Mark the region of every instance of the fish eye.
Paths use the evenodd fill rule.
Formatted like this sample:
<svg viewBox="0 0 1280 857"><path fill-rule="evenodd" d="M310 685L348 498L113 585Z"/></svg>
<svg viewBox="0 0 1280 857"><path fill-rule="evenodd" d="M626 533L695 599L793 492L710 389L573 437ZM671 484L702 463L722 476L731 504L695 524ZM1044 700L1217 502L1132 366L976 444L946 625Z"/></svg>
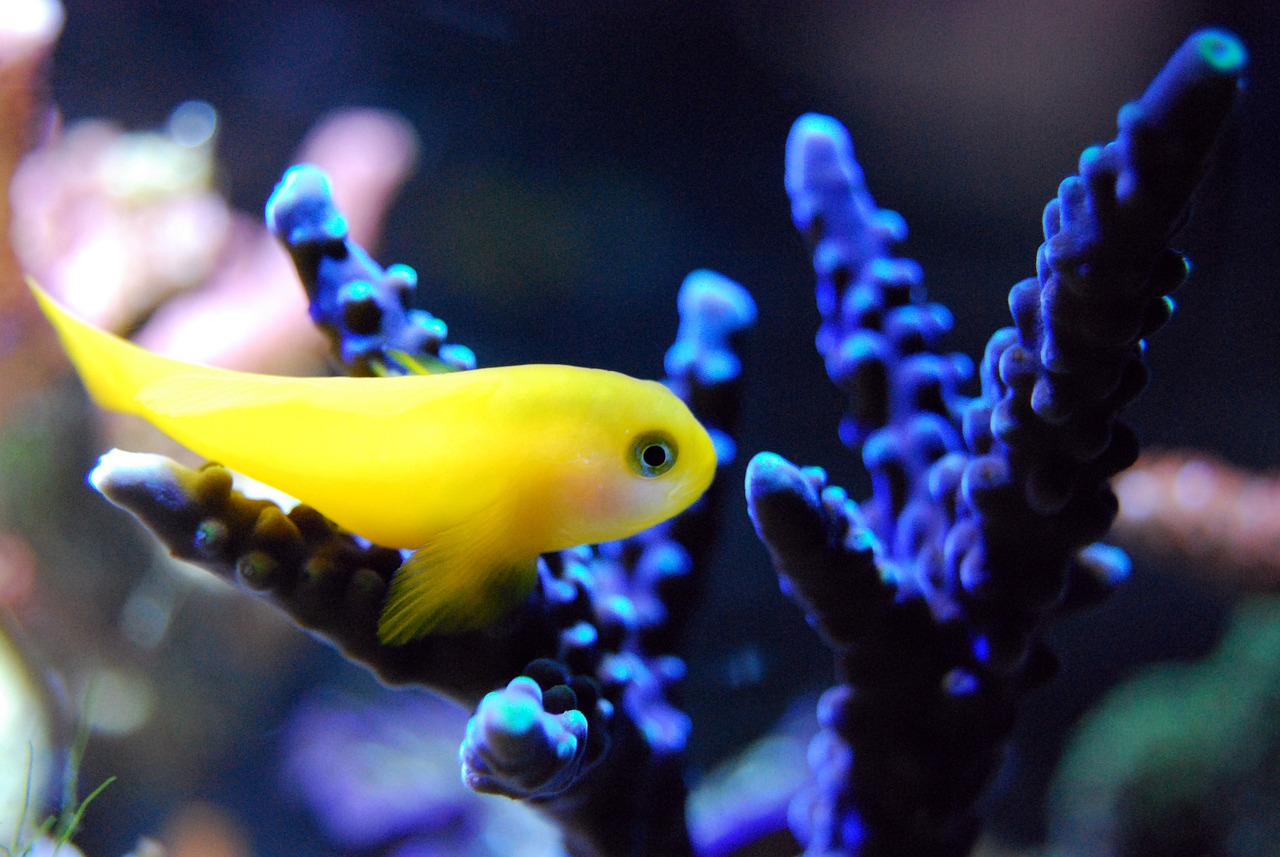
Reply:
<svg viewBox="0 0 1280 857"><path fill-rule="evenodd" d="M654 478L668 472L674 464L677 456L676 444L670 436L664 433L655 431L642 434L635 438L630 449L629 464L636 473L645 478Z"/></svg>

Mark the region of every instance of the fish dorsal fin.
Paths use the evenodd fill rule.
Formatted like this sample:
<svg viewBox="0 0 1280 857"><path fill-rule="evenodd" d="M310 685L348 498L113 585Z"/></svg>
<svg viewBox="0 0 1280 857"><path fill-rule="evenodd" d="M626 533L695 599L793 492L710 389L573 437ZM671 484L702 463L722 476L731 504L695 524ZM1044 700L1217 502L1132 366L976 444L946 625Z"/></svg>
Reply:
<svg viewBox="0 0 1280 857"><path fill-rule="evenodd" d="M400 645L429 634L449 634L479 629L492 625L517 606L528 595L536 580L536 557L512 557L500 548L509 535L495 505L441 532L412 554L394 574L378 626L378 639L386 645Z"/></svg>

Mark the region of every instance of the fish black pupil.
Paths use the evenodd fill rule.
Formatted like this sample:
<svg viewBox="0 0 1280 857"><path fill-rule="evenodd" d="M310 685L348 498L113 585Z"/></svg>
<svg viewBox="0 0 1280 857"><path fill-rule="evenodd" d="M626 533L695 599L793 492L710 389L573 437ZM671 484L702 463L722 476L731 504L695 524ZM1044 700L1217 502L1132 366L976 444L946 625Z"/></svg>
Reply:
<svg viewBox="0 0 1280 857"><path fill-rule="evenodd" d="M649 431L632 438L630 447L627 453L629 465L633 472L642 477L651 479L661 476L672 468L677 458L677 447L673 438L661 431Z"/></svg>
<svg viewBox="0 0 1280 857"><path fill-rule="evenodd" d="M656 444L652 444L645 447L641 454L642 459L645 465L652 468L656 468L661 466L666 463L667 457L667 451L661 446Z"/></svg>

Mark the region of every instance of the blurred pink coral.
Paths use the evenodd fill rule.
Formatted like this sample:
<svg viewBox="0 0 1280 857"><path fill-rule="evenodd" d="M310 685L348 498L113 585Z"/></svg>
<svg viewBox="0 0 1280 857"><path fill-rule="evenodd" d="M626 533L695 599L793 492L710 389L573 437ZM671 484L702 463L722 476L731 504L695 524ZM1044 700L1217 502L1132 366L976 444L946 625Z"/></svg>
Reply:
<svg viewBox="0 0 1280 857"><path fill-rule="evenodd" d="M96 326L124 331L174 292L200 285L212 274L227 246L232 218L226 202L212 188L214 115L210 106L188 101L173 112L171 128L196 112L204 112L207 130L199 140L182 140L175 132L127 132L104 120L77 121L65 129L57 139L26 156L14 175L11 190L15 216L11 237L24 269Z"/></svg>
<svg viewBox="0 0 1280 857"><path fill-rule="evenodd" d="M165 132L128 132L104 120L78 121L32 149L44 129L55 128L54 113L45 102L44 64L62 25L62 10L55 0L21 0L0 6L0 184L10 191L0 199L0 227L10 239L0 243L0 302L6 322L0 349L0 417L23 392L37 389L65 365L22 283L24 273L34 276L80 314L103 327L126 332L145 320L136 337L144 346L182 359L271 372L315 373L324 364L325 342L312 326L289 259L261 225L260 216L235 213L214 187L216 115L210 105L191 101L177 107ZM353 108L326 117L310 133L294 160L314 162L331 176L335 196L347 214L354 238L366 245L375 244L385 208L414 165L418 142L408 123L390 112Z"/></svg>
<svg viewBox="0 0 1280 857"><path fill-rule="evenodd" d="M23 537L13 532L0 531L0 608L13 610L19 608L29 600L33 589L35 577L35 561L33 553L29 545Z"/></svg>
<svg viewBox="0 0 1280 857"><path fill-rule="evenodd" d="M1280 476L1247 472L1200 451L1174 450L1145 454L1135 465L1115 478L1113 487L1121 502L1112 536L1123 545L1165 560L1177 561L1180 570L1215 587L1232 593L1280 590Z"/></svg>
<svg viewBox="0 0 1280 857"><path fill-rule="evenodd" d="M19 161L48 123L49 111L45 100L44 65L62 26L63 14L57 0L8 0L0 6L0 187L7 189ZM39 386L63 361L51 338L33 334L45 325L22 285L21 269L8 240L0 240L0 315L5 321L0 333L0 421L6 416L19 392ZM0 194L0 235L8 236L13 219L8 192Z"/></svg>

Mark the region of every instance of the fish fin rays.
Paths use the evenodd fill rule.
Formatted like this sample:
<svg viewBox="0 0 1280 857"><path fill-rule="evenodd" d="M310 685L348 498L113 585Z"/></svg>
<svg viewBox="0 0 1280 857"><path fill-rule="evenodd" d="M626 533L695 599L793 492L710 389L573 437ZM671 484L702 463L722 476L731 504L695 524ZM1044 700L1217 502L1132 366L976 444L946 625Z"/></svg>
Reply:
<svg viewBox="0 0 1280 857"><path fill-rule="evenodd" d="M378 639L386 645L400 645L429 634L448 634L480 629L493 625L525 599L536 581L536 556L526 559L502 558L494 548L504 532L503 525L494 512L481 514L444 531L410 556L394 574L378 626Z"/></svg>

